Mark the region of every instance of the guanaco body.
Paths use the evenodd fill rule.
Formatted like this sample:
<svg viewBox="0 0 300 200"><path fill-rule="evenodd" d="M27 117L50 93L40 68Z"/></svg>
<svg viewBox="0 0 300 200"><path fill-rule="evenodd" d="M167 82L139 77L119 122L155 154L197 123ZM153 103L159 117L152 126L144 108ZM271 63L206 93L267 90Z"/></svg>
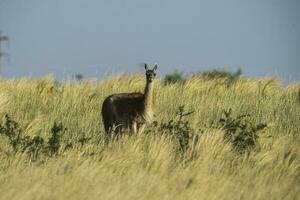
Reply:
<svg viewBox="0 0 300 200"><path fill-rule="evenodd" d="M118 135L122 133L124 129L129 128L131 132L135 133L139 133L143 132L146 123L152 121L154 114L154 106L153 81L156 75L156 71L158 66L157 64L151 69L148 68L147 64L145 64L146 85L145 86L144 93L124 93L114 94L107 97L104 101L102 107L102 115L105 131L105 141L108 142L111 138L113 133L113 129L115 129L114 133Z"/></svg>

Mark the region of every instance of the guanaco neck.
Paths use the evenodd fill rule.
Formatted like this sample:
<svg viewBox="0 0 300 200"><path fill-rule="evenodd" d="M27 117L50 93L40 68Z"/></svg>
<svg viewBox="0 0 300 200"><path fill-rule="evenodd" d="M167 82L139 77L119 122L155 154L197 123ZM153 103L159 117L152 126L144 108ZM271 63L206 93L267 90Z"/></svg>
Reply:
<svg viewBox="0 0 300 200"><path fill-rule="evenodd" d="M151 82L147 81L146 84L144 92L144 114L149 117L151 118L153 113L153 105L154 101L153 88L153 82Z"/></svg>

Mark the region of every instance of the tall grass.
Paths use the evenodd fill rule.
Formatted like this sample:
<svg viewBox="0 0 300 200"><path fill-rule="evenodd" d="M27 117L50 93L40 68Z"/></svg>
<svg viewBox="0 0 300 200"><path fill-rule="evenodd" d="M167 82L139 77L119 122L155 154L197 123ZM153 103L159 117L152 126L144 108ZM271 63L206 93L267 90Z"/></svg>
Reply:
<svg viewBox="0 0 300 200"><path fill-rule="evenodd" d="M159 80L155 83L156 103L156 122L164 122L174 119L179 106L184 105L186 109L195 111L188 118L189 125L194 134L200 138L179 156L172 138L165 134L160 134L159 129L148 129L147 134L126 136L105 146L103 142L103 126L100 112L102 101L111 93L143 91L145 77L138 75L132 75L108 79L98 84L88 81L78 84L55 84L51 77L36 80L27 78L0 81L0 120L4 124L6 115L18 123L22 135L31 138L38 136L47 141L52 137L53 124L61 123L64 130L60 137L61 142L55 155L42 154L36 159L32 159L25 150L14 152L5 135L0 135L0 199L7 199L252 199L300 199L300 85L295 84L283 88L277 80L267 78L256 80L243 78L237 80L229 86L224 79L210 79L198 77L190 77L184 83L166 84ZM231 109L233 117L249 114L249 121L254 124L264 123L268 126L260 133L254 149L242 154L236 153L231 145L224 137L225 131L214 128L224 111Z"/></svg>

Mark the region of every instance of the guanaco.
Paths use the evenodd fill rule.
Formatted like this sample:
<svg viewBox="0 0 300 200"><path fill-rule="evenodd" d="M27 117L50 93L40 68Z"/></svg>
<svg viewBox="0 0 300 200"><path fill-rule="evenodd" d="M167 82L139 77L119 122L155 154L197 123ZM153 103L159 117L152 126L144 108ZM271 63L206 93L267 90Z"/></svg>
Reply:
<svg viewBox="0 0 300 200"><path fill-rule="evenodd" d="M154 113L154 105L153 82L156 75L157 65L156 63L152 69L148 68L147 64L145 64L146 85L145 86L144 93L124 93L114 94L107 97L104 101L102 105L102 116L104 125L105 133L105 142L107 142L111 139L113 132L117 135L119 135L125 130L123 129L128 129L135 134L138 133L142 133L145 127L145 124L153 119Z"/></svg>

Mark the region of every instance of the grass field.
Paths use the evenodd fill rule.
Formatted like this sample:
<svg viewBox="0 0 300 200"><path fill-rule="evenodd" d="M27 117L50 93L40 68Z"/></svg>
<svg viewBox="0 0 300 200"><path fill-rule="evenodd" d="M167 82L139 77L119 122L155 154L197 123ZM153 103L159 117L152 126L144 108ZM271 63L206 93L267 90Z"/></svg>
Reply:
<svg viewBox="0 0 300 200"><path fill-rule="evenodd" d="M224 79L212 80L196 77L187 79L184 83L165 85L158 79L155 84L156 122L166 122L175 118L178 107L184 104L186 111L196 111L185 118L193 134L199 136L199 140L183 152L178 151L174 139L149 127L147 134L130 136L126 135L117 141L111 142L107 147L103 143L103 128L101 116L101 105L105 97L113 93L143 91L145 78L140 75L113 77L96 84L91 81L74 84L55 84L51 77L36 80L24 78L17 80L0 80L0 118L1 122L0 149L0 199L148 199L229 199L300 199L300 84L295 84L284 87L275 79L250 79L242 78L229 85ZM224 130L211 127L221 118L223 111L231 108L233 117L249 113L249 121L254 124L264 123L268 126L260 132L255 147L243 153L234 152L232 144L224 139ZM32 138L41 138L49 145L54 123L63 123L58 132L61 138L58 146L54 145L55 153L43 152L41 140L32 140L37 143L30 143L33 150L10 141L18 141L15 136L26 138L30 142ZM12 127L5 125L5 115L18 124ZM14 134L14 138L8 139L7 132Z"/></svg>

